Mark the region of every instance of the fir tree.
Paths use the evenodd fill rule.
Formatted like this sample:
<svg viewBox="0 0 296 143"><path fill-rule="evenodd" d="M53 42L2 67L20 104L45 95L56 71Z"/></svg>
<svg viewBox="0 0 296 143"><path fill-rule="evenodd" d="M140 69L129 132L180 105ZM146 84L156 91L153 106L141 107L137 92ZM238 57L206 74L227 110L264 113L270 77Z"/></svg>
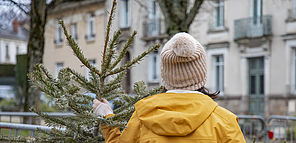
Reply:
<svg viewBox="0 0 296 143"><path fill-rule="evenodd" d="M14 138L0 137L4 140L27 142L98 142L104 140L101 135L98 128L100 124L106 124L113 126L124 127L134 111L134 104L140 100L151 95L159 93L163 91L163 87L155 88L157 89L147 90L144 82L138 82L134 83L134 91L135 95L132 96L125 93L122 88L122 82L127 70L140 61L149 53L159 48L159 44L154 46L123 65L120 65L121 62L133 41L137 32L133 32L123 47L119 48L120 51L116 50L118 39L121 33L120 31L115 32L112 38L110 36L110 30L116 4L116 0L114 0L110 13L106 30L105 43L100 68L93 66L83 54L80 48L72 37L67 31L62 20L60 22L69 45L73 51L75 55L81 62L84 66L90 70L90 79L88 79L77 72L70 68L66 68L60 71L57 78L54 78L42 64L35 65L35 70L28 75L33 84L47 95L53 98L56 105L60 110L73 112L74 116L60 117L51 117L44 113L35 109L31 109L45 120L47 126L54 127L51 131L47 132L40 130L37 131L42 134L33 138L28 138L20 137ZM115 116L107 118L101 116L97 117L93 114L91 103L93 98L82 93L83 90L96 94L96 98L101 101L103 97L108 100L112 100L114 105L118 107L114 112Z"/></svg>

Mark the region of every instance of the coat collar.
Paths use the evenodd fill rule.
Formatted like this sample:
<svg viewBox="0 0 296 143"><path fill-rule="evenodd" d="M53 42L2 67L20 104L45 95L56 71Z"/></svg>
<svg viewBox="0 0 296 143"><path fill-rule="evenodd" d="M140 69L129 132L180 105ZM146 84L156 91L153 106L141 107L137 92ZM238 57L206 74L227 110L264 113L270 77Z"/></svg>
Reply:
<svg viewBox="0 0 296 143"><path fill-rule="evenodd" d="M193 93L204 94L198 91L185 90L181 90L178 89L174 90L169 90L165 93Z"/></svg>

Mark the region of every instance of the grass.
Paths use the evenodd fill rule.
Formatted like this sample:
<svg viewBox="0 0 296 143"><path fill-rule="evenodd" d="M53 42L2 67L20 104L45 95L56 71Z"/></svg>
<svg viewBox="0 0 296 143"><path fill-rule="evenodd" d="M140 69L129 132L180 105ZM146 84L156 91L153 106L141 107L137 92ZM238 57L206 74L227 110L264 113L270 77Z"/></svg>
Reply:
<svg viewBox="0 0 296 143"><path fill-rule="evenodd" d="M15 129L4 129L2 127L0 131L0 135L5 136L9 136L11 132L11 136L15 136ZM31 131L27 130L18 130L17 132L17 136L22 136L26 137L27 136L31 136L32 135Z"/></svg>

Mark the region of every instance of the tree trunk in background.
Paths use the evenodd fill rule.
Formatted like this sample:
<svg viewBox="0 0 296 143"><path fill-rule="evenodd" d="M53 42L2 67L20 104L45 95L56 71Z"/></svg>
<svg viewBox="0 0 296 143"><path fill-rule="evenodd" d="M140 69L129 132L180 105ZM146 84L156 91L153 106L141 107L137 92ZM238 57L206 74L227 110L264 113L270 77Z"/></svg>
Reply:
<svg viewBox="0 0 296 143"><path fill-rule="evenodd" d="M26 73L32 72L34 69L34 65L40 63L42 63L44 50L44 46L45 38L44 36L45 28L47 13L47 9L46 0L33 0L31 1L30 22L30 31L28 45L27 50L28 48L28 57L27 59L29 64L28 65L28 72ZM31 83L27 80L27 85L24 106L24 112L28 112L31 107L33 106L39 109L40 101L40 91L36 88L33 87Z"/></svg>
<svg viewBox="0 0 296 143"><path fill-rule="evenodd" d="M195 17L198 13L201 6L205 0L195 0L194 3L193 7L189 10L190 0L158 0L159 5L165 18L166 27L167 33L170 37L179 32L189 32L190 25L191 25Z"/></svg>

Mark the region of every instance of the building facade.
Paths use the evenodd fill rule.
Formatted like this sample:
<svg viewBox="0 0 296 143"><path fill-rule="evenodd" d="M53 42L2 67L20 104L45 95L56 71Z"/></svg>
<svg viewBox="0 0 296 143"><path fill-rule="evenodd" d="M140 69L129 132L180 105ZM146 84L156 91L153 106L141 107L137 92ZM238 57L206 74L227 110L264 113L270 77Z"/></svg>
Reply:
<svg viewBox="0 0 296 143"><path fill-rule="evenodd" d="M272 114L289 115L295 114L295 79L295 36L296 32L295 17L295 11L296 4L295 0L278 1L262 0L218 0L214 1L206 1L191 26L190 32L205 48L207 52L207 64L208 70L206 87L212 91L221 90L220 97L216 100L220 105L232 111L237 114L254 114L267 116ZM129 1L131 9L130 29L136 29L139 33L130 55L136 55L145 50L150 46L156 43L164 44L167 40L163 17L156 1L152 0L142 1ZM144 80L148 85L152 86L161 84L159 65L160 62L159 53L161 49L150 54L143 62L132 69L131 83L140 80Z"/></svg>
<svg viewBox="0 0 296 143"><path fill-rule="evenodd" d="M15 98L17 94L15 90L16 85L15 70L15 65L17 61L17 55L26 54L27 52L27 44L29 36L29 34L28 30L25 25L26 25L27 20L21 21L19 21L15 19L11 24L4 27L5 28L0 28L0 99Z"/></svg>
<svg viewBox="0 0 296 143"><path fill-rule="evenodd" d="M28 31L29 30L24 27L26 21L20 21L14 20L11 25L8 25L5 29L1 29L0 27L0 64L16 64L16 55L21 54L26 54L27 52L27 45L29 33Z"/></svg>
<svg viewBox="0 0 296 143"><path fill-rule="evenodd" d="M289 115L294 115L296 111L296 49L296 0L280 0L276 1L264 0L215 0L205 2L202 7L191 26L189 33L195 37L205 47L207 54L207 66L208 70L206 87L213 92L217 90L221 91L220 96L217 101L220 105L232 111L237 114L256 114L268 116L272 114ZM59 32L59 28L56 23L58 16L62 17L70 28L73 23L77 23L78 43L86 55L91 59L96 59L95 64L100 60L100 49L90 49L94 47L102 47L104 36L104 28L106 24L108 13L104 13L105 10L109 10L113 1L105 1L96 5L94 4L72 8L49 15L49 20L46 33L47 41L45 50L44 63L49 69L51 73L55 73L60 67L70 66L83 72L79 62L73 55L70 49L66 45L64 40ZM164 44L168 39L165 27L164 18L158 5L156 0L147 0L143 1L133 0L118 0L118 5L113 23L113 30L120 29L122 32L119 45L124 44L124 42L135 29L138 33L133 44L126 55L125 61L130 60L157 43ZM143 80L150 88L161 85L160 68L160 58L159 54L161 49L151 53L139 64L134 67L128 72L124 84L126 91L132 93L132 83ZM91 24L87 25L89 17L94 20L95 29ZM94 34L94 42L90 42L86 39L91 37L91 40ZM75 29L70 31L75 34ZM95 13L87 15L91 11ZM89 32L94 29L95 33Z"/></svg>
<svg viewBox="0 0 296 143"><path fill-rule="evenodd" d="M64 3L48 13L48 21L46 25L45 39L44 64L51 74L57 77L60 70L66 67L70 67L74 69L78 72L87 77L89 77L89 70L85 67L83 65L74 54L72 50L68 44L63 32L62 28L58 22L63 19L65 25L69 32L76 41L85 55L94 66L101 62L101 55L104 43L105 29L104 31L105 23L105 0L87 0L89 1Z"/></svg>

